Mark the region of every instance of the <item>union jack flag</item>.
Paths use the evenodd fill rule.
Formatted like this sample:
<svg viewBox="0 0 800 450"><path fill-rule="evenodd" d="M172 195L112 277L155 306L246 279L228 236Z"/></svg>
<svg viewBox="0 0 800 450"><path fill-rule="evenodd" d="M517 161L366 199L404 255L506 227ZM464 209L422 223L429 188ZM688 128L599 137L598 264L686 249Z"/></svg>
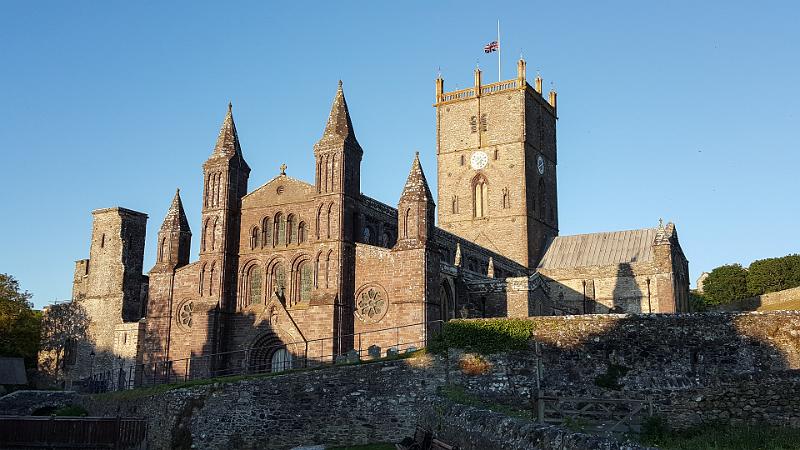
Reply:
<svg viewBox="0 0 800 450"><path fill-rule="evenodd" d="M484 52L486 53L490 53L499 50L499 45L498 41L492 41L484 46Z"/></svg>

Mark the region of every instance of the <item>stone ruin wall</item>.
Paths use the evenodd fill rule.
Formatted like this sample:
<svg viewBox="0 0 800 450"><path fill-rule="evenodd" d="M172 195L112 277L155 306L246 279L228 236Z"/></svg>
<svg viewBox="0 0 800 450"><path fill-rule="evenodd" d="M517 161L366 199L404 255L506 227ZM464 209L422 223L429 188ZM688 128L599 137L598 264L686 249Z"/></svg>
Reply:
<svg viewBox="0 0 800 450"><path fill-rule="evenodd" d="M605 315L532 318L543 370L542 385L547 394L615 398L653 398L657 413L678 429L707 421L727 420L800 427L800 407L793 397L800 387L800 312L668 315ZM397 440L412 433L418 419L440 401L435 392L447 382L464 386L467 393L489 400L513 404L523 410L531 407L530 398L536 387L537 352L532 344L530 351L490 356L488 370L478 375L467 375L460 367L463 351L451 351L448 358L426 355L404 360L283 374L226 384L218 383L148 395L117 397L113 394L82 398L91 413L145 417L150 420L149 448L169 448L181 442L200 448L240 447L281 448L314 443L348 445ZM598 386L594 379L607 371L610 363L629 369L618 381L619 391ZM531 432L530 422L503 421L519 434ZM455 419L445 424L451 429L465 425ZM455 411L467 411L467 407L456 406ZM463 417L483 416L465 412Z"/></svg>

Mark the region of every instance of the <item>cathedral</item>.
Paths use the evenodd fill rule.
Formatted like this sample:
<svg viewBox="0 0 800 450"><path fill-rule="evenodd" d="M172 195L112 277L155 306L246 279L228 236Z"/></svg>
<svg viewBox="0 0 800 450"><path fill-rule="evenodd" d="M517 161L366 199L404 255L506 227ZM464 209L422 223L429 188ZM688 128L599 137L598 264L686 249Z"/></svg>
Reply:
<svg viewBox="0 0 800 450"><path fill-rule="evenodd" d="M475 70L473 87L446 93L441 77L436 80L436 136L438 197L435 202L418 155L413 158L401 196L392 206L361 193L360 175L364 151L359 143L340 81L321 139L314 145L315 177L309 181L292 178L284 172L252 189L246 154L239 140L230 104L213 150L203 165L202 221L191 228L184 212L180 192L176 192L153 245L157 247L156 264L143 275L146 214L119 207L94 210L89 258L76 262L72 300L90 320L85 334L70 341L61 362L66 385L109 371L137 384L163 376L180 379L217 374L286 370L358 355L362 359L423 347L448 319L563 314L620 313L670 313L688 311L688 265L672 222L638 230L559 236L557 189L557 92L543 94L541 77L528 84L525 60L518 61L516 78L484 85L481 70ZM190 262L191 238L200 239L200 257Z"/></svg>

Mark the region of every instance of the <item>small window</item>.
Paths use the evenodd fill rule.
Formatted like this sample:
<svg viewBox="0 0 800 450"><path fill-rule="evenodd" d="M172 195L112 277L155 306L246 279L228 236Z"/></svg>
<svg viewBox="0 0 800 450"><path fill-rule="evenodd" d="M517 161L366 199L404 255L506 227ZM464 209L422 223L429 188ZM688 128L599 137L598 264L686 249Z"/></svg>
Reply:
<svg viewBox="0 0 800 450"><path fill-rule="evenodd" d="M253 227L251 231L250 246L251 249L256 249L259 245L259 240L260 234L259 229L256 225L256 227Z"/></svg>
<svg viewBox="0 0 800 450"><path fill-rule="evenodd" d="M307 233L306 226L305 222L301 222L298 226L298 234L297 241L300 245L306 241L306 235Z"/></svg>
<svg viewBox="0 0 800 450"><path fill-rule="evenodd" d="M104 248L105 244L105 234L102 234L101 238L100 247L101 249Z"/></svg>

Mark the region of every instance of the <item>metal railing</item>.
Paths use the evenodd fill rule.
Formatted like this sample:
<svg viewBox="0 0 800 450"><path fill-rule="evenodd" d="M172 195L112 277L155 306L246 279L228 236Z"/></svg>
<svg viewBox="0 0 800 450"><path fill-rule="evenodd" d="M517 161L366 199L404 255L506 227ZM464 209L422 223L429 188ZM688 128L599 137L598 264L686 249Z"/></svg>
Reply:
<svg viewBox="0 0 800 450"><path fill-rule="evenodd" d="M194 380L237 375L247 375L309 368L340 363L352 363L367 359L376 359L413 351L427 346L428 339L441 331L443 320L435 320L362 332L295 342L277 342L244 349L133 365L96 373L78 383L78 389L94 393L130 389L135 387L184 382Z"/></svg>

